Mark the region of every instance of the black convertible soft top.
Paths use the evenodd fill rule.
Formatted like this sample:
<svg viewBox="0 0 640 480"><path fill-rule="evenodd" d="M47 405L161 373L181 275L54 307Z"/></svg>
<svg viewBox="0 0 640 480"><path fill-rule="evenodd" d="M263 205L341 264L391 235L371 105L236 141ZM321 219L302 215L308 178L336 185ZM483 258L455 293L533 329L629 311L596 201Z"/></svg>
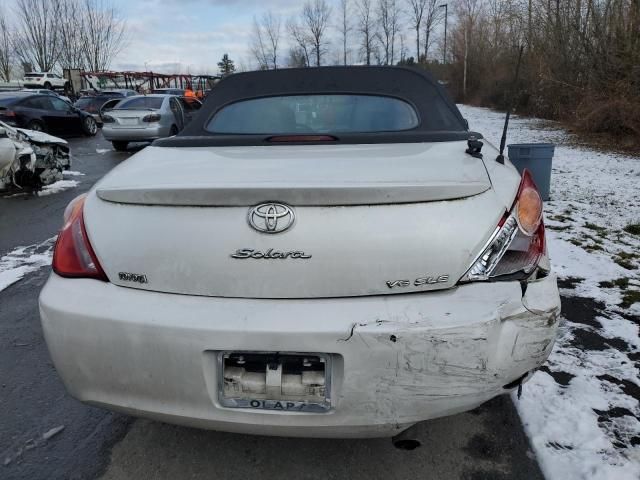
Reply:
<svg viewBox="0 0 640 480"><path fill-rule="evenodd" d="M206 126L211 118L221 109L229 104L244 100L285 95L336 94L381 95L399 98L412 105L420 118L419 124L414 128L402 131L362 133L339 133L334 143L394 143L466 140L472 135L481 138L480 134L469 132L466 122L444 88L427 72L421 69L385 66L337 66L333 67L299 68L248 72L230 75L218 83L209 95L200 111L178 136L155 141L153 145L178 147L199 146L268 145L271 135L223 134L207 131ZM447 128L442 128L437 119L445 115L449 121Z"/></svg>

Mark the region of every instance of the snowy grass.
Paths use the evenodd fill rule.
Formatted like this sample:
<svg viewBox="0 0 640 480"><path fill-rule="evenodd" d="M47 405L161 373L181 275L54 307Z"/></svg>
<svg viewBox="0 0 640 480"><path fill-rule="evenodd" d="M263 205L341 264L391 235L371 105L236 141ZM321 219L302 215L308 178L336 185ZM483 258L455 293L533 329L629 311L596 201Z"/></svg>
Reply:
<svg viewBox="0 0 640 480"><path fill-rule="evenodd" d="M508 143L552 142L556 144L551 187L551 199L544 207L551 261L554 269L571 286L561 290L562 295L591 300L587 305L589 313L572 312L572 317L564 322L546 371L538 372L525 387L523 398L514 401L546 477L551 480L600 479L631 480L640 478L640 382L639 377L640 339L638 328L640 321L640 302L632 303L640 290L640 237L624 230L627 226L640 223L640 159L618 154L607 154L575 145L570 134L548 122L516 117L510 123ZM460 106L472 129L481 132L493 145L499 145L504 115L485 109Z"/></svg>
<svg viewBox="0 0 640 480"><path fill-rule="evenodd" d="M20 246L0 258L0 292L9 286L18 281L28 274L51 264L53 248L56 238L55 236L38 244L27 246Z"/></svg>

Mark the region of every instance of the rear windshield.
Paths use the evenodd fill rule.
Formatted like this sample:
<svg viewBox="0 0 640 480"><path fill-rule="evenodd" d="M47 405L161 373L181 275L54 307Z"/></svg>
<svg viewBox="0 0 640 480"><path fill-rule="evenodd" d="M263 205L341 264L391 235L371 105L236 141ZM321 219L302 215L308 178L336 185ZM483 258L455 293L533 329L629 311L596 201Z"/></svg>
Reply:
<svg viewBox="0 0 640 480"><path fill-rule="evenodd" d="M26 76L24 77L29 78L33 78L42 77L45 75L41 73L29 73L24 75Z"/></svg>
<svg viewBox="0 0 640 480"><path fill-rule="evenodd" d="M0 107L5 107L13 104L22 97L0 97Z"/></svg>
<svg viewBox="0 0 640 480"><path fill-rule="evenodd" d="M230 134L262 134L273 135L291 133L301 134L322 133L362 133L411 130L419 125L419 118L414 108L408 103L399 99L385 96L341 94L303 95L277 96L240 101L224 107L213 116L206 126L206 130L213 133Z"/></svg>
<svg viewBox="0 0 640 480"><path fill-rule="evenodd" d="M124 110L141 109L160 109L162 105L163 101L165 97L136 97L125 100L118 104L117 109L119 110L126 109Z"/></svg>
<svg viewBox="0 0 640 480"><path fill-rule="evenodd" d="M79 108L84 108L90 105L95 105L97 104L99 100L97 98L93 97L93 98L89 97L85 97L77 100L74 105Z"/></svg>

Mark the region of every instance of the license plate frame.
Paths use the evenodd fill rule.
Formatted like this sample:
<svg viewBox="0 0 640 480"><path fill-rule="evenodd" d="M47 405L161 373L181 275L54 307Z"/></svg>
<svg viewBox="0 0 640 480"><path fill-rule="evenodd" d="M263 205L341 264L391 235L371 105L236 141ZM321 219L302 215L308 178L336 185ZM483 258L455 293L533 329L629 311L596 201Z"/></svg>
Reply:
<svg viewBox="0 0 640 480"><path fill-rule="evenodd" d="M331 379L332 375L332 355L327 353L307 352L281 352L259 351L219 351L217 356L218 394L218 400L221 405L226 408L291 412L316 413L326 413L332 409L331 397L332 385ZM277 357L288 360L294 357L316 357L324 363L324 398L320 401L314 401L286 398L266 398L266 395L259 395L236 397L225 396L225 359L235 355L263 356L268 358Z"/></svg>

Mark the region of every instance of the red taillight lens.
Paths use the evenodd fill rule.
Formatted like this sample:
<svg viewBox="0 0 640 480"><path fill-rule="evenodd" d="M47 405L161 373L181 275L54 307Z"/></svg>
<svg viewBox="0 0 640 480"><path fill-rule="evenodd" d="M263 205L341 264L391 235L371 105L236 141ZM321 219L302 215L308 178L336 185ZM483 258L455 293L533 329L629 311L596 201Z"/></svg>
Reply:
<svg viewBox="0 0 640 480"><path fill-rule="evenodd" d="M160 121L161 117L161 115L156 113L152 114L150 114L143 117L142 120L144 122L156 122Z"/></svg>
<svg viewBox="0 0 640 480"><path fill-rule="evenodd" d="M514 205L509 213L502 218L487 245L460 281L504 280L528 278L538 265L540 259L545 252L545 233L542 219L543 209L542 201L529 171L523 170L522 179Z"/></svg>
<svg viewBox="0 0 640 480"><path fill-rule="evenodd" d="M0 110L0 114L5 117L16 117L16 113L14 111L7 109L3 109L5 110Z"/></svg>
<svg viewBox="0 0 640 480"><path fill-rule="evenodd" d="M73 200L65 211L64 217L65 223L58 236L54 251L52 267L55 273L63 277L78 278L92 278L104 281L108 281L107 277L99 263L89 242L83 219L83 208L85 200L84 195Z"/></svg>

